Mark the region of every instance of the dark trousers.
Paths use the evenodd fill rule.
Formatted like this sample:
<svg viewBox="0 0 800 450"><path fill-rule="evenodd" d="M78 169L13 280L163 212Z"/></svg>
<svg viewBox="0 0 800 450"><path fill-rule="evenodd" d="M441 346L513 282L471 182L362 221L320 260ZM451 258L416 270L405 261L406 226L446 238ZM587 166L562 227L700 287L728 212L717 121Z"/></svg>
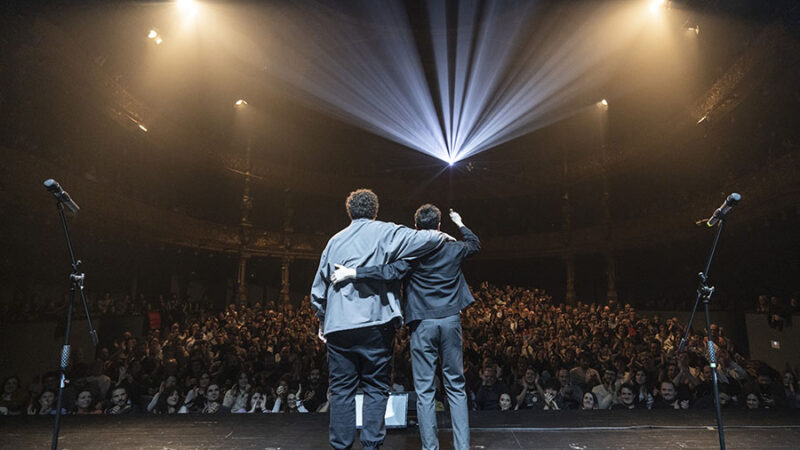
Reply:
<svg viewBox="0 0 800 450"><path fill-rule="evenodd" d="M355 397L357 389L361 387L364 395L363 412L363 428L361 432L361 443L364 449L378 449L382 444L386 435L385 422L385 413L389 394L390 366L394 343L395 329L391 324L334 332L326 336L327 342L330 388L331 392L330 409L330 443L334 449L350 449L354 443L356 430Z"/></svg>

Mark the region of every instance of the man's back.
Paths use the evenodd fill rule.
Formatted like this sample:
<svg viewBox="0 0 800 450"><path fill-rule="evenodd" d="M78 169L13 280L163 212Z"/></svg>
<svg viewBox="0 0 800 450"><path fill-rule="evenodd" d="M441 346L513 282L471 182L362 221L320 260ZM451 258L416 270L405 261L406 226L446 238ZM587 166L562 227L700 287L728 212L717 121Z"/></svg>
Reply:
<svg viewBox="0 0 800 450"><path fill-rule="evenodd" d="M351 224L330 239L322 255L320 265L311 290L311 301L318 311L324 311L324 330L326 334L340 330L359 328L388 322L402 315L398 297L399 283L371 282L341 284L336 286L330 282L330 276L335 270L334 264L344 264L357 266L387 264L401 258L417 257L433 249L443 241L436 231L417 232L408 228L391 223L367 219L354 219Z"/></svg>
<svg viewBox="0 0 800 450"><path fill-rule="evenodd" d="M409 323L426 318L440 318L455 314L474 302L461 268L464 258L478 252L480 248L480 243L476 235L466 227L461 227L465 241L447 242L439 249L413 263L411 273L404 279L405 297L405 322Z"/></svg>
<svg viewBox="0 0 800 450"><path fill-rule="evenodd" d="M480 242L477 236L464 225L460 229L464 237L464 241L449 241L437 250L413 261L400 260L391 264L358 266L355 278L360 281L350 285L357 285L374 280L382 280L390 283L395 280L403 279L405 303L404 314L406 324L419 320L446 317L457 313L474 301L461 269L463 259L480 251ZM343 264L347 266L357 266L356 264Z"/></svg>

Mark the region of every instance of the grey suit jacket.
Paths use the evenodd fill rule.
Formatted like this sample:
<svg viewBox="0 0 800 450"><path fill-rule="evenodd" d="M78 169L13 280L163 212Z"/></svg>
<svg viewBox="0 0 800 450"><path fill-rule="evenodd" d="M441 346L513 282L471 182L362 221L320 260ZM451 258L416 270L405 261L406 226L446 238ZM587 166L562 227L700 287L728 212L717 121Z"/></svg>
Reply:
<svg viewBox="0 0 800 450"><path fill-rule="evenodd" d="M348 267L357 267L383 265L402 259L416 258L435 250L445 242L445 235L435 230L416 231L401 225L369 219L356 219L347 227L331 238L322 254L311 290L310 301L324 325L324 334L345 330L383 324L403 316L399 302L400 282L371 281L354 283L347 282L334 286L329 279L335 269L334 264L341 264Z"/></svg>
<svg viewBox="0 0 800 450"><path fill-rule="evenodd" d="M369 279L389 281L401 279L404 283L405 305L404 315L406 324L418 320L443 318L458 313L475 301L460 267L464 259L480 251L480 242L477 236L465 226L460 229L464 237L464 241L446 242L436 251L422 257L413 262L402 260L383 266L358 267L355 279L359 282Z"/></svg>

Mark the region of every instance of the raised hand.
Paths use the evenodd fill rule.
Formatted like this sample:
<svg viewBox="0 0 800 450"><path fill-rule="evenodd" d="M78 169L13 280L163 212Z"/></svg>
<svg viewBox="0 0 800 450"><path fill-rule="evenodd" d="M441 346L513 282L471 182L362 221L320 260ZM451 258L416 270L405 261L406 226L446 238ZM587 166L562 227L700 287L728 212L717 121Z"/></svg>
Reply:
<svg viewBox="0 0 800 450"><path fill-rule="evenodd" d="M459 213L458 213L452 209L450 209L449 214L452 221L459 227L463 227L464 225L461 217Z"/></svg>
<svg viewBox="0 0 800 450"><path fill-rule="evenodd" d="M265 403L266 399L264 397L260 397L256 402L255 401L254 408L262 410L265 409Z"/></svg>

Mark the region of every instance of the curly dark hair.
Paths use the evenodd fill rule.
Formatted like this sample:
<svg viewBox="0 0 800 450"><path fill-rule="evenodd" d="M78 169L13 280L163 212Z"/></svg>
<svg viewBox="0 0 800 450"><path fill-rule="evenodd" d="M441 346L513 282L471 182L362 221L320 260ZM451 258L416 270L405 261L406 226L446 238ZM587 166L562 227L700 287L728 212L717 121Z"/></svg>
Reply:
<svg viewBox="0 0 800 450"><path fill-rule="evenodd" d="M441 221L441 212L434 204L425 204L420 206L415 213L414 218L416 227L421 230L437 229Z"/></svg>
<svg viewBox="0 0 800 450"><path fill-rule="evenodd" d="M166 390L160 394L155 406L152 412L159 414L165 414L169 413L169 408L170 406L167 401L169 397L176 393L178 394L178 403L174 407L175 413L177 413L183 405L184 398L183 394L179 388L175 387Z"/></svg>
<svg viewBox="0 0 800 450"><path fill-rule="evenodd" d="M360 219L360 218L375 219L377 216L379 205L378 197L371 189L359 189L350 193L346 201L346 209L351 220Z"/></svg>

